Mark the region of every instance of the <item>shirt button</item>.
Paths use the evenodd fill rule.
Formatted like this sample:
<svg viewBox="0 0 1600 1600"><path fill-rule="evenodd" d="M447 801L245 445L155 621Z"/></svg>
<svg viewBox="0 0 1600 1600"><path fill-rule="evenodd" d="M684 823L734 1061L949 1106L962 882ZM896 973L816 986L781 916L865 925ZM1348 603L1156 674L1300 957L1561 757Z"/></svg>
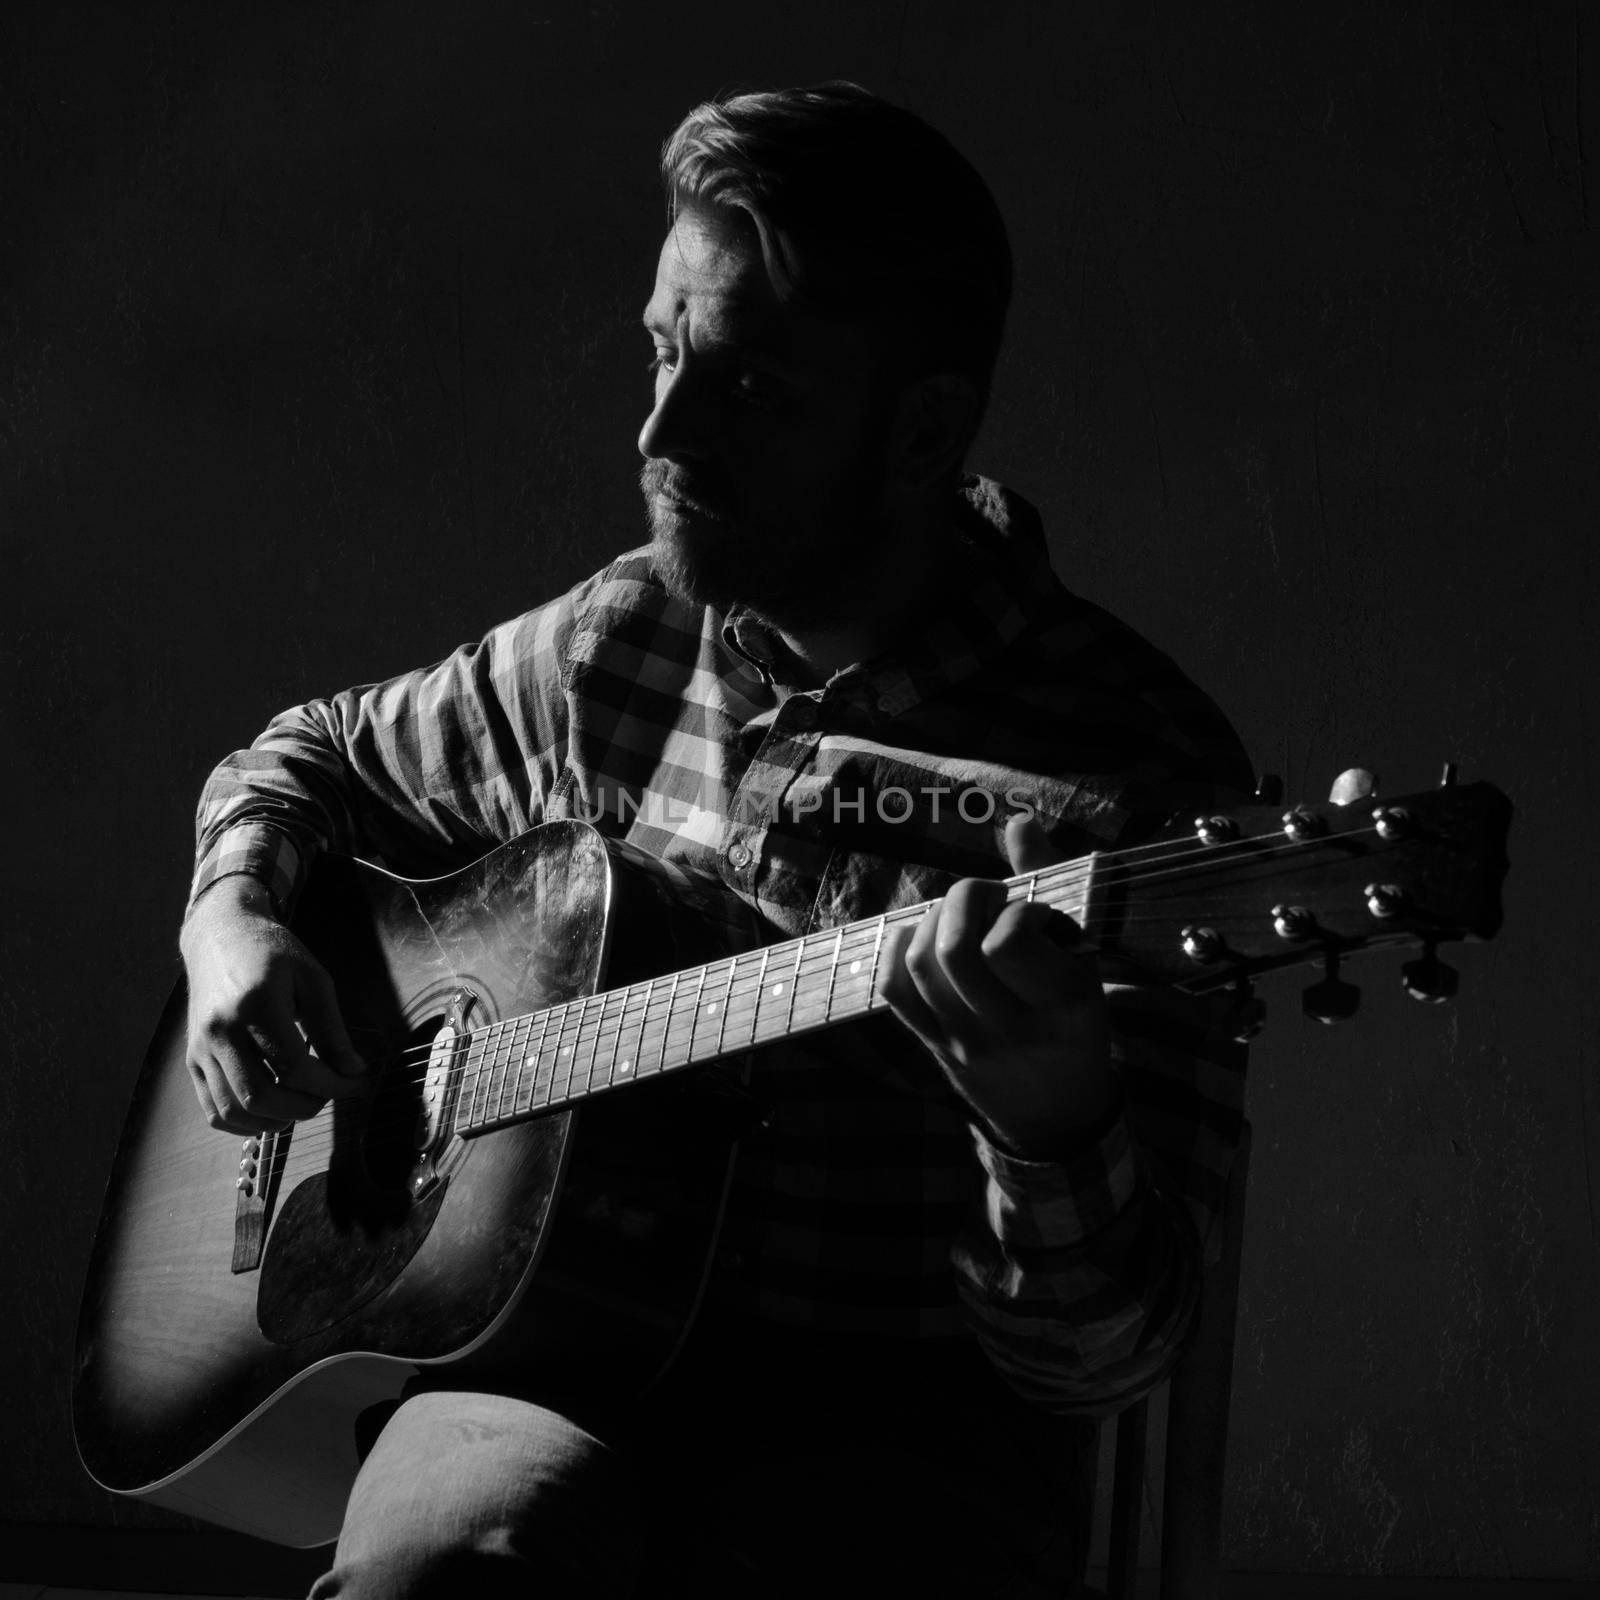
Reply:
<svg viewBox="0 0 1600 1600"><path fill-rule="evenodd" d="M888 714L893 712L896 708L896 703L893 696L886 694L877 699L877 709L881 712Z"/></svg>
<svg viewBox="0 0 1600 1600"><path fill-rule="evenodd" d="M741 843L734 843L727 852L729 862L735 869L742 869L748 865L751 859L751 852L748 847Z"/></svg>

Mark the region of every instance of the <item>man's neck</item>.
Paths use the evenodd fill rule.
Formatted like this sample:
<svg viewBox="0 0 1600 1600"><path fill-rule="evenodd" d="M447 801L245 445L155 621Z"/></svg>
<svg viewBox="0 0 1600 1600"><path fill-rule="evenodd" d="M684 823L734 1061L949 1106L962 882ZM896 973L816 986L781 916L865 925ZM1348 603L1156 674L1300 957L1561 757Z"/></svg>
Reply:
<svg viewBox="0 0 1600 1600"><path fill-rule="evenodd" d="M921 626L974 576L976 555L949 512L904 521L867 571L851 575L848 580L856 606L855 613L821 626L790 627L775 619L767 619L796 662L800 688L819 687L844 669L888 652L900 638Z"/></svg>

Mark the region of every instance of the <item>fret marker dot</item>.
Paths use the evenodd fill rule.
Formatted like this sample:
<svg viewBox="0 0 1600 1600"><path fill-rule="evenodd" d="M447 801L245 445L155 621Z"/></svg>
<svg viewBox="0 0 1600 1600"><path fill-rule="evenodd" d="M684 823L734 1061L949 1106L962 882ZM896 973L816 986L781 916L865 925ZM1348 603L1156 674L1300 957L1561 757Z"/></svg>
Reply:
<svg viewBox="0 0 1600 1600"><path fill-rule="evenodd" d="M714 1013L717 1008L717 1002L712 1002L707 1006L708 1015Z"/></svg>
<svg viewBox="0 0 1600 1600"><path fill-rule="evenodd" d="M780 995L783 991L783 984L780 982L774 984L773 989L774 995Z"/></svg>
<svg viewBox="0 0 1600 1600"><path fill-rule="evenodd" d="M852 962L850 969L851 974L859 973L862 963L858 958Z"/></svg>
<svg viewBox="0 0 1600 1600"><path fill-rule="evenodd" d="M619 1065L619 1071L626 1074L630 1069L630 1063L627 1061L622 1061Z"/></svg>
<svg viewBox="0 0 1600 1600"><path fill-rule="evenodd" d="M563 1046L561 1053L564 1054L571 1055L573 1046Z"/></svg>

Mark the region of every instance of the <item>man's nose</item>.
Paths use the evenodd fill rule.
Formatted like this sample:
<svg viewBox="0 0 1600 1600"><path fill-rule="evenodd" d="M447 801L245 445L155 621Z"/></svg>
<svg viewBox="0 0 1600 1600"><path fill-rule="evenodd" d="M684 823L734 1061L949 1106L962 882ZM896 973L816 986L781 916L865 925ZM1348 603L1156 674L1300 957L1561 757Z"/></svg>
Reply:
<svg viewBox="0 0 1600 1600"><path fill-rule="evenodd" d="M655 403L640 432L638 446L641 455L648 459L691 460L703 458L706 452L705 403L698 376L680 359L680 364L658 384Z"/></svg>

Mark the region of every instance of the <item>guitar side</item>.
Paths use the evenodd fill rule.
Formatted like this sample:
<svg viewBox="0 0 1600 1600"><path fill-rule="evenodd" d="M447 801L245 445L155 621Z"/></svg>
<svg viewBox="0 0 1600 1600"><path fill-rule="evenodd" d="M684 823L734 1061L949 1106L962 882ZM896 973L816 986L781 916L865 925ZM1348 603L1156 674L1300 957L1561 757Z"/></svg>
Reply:
<svg viewBox="0 0 1600 1600"><path fill-rule="evenodd" d="M662 968L693 952L695 934L654 915L670 896L583 823L555 823L533 830L451 877L415 883L340 857L320 861L294 925L333 974L351 1037L377 1072L371 1097L330 1104L280 1144L264 1251L249 1270L233 1271L246 1206L238 1200L242 1140L210 1129L200 1117L185 1064L184 990L173 993L141 1072L111 1175L80 1317L74 1392L74 1424L83 1464L101 1485L284 1543L311 1546L335 1537L357 1461L354 1429L362 1411L392 1399L418 1374L499 1385L541 1397L638 1392L664 1367L689 1323L713 1248L731 1147L730 1129L706 1126L682 1091L553 1114L448 1145L428 1194L412 1195L405 1182L420 1090L415 1057L458 994L470 994L472 1027L595 992L614 942ZM619 919L653 930L612 940Z"/></svg>

